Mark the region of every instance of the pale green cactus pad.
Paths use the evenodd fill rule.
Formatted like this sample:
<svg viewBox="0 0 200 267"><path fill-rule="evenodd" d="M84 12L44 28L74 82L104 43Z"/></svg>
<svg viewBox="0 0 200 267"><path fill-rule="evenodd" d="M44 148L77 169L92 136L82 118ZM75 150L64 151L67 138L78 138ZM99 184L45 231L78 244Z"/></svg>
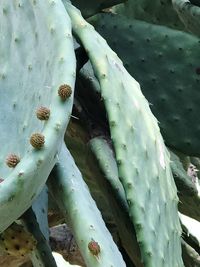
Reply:
<svg viewBox="0 0 200 267"><path fill-rule="evenodd" d="M76 165L72 157L63 143L63 145L57 163L53 170L51 179L49 181L49 186L54 197L70 225L73 230L77 243L84 258L85 262L88 267L98 266L99 267L103 266L108 267L124 267L126 266L121 255L108 230L107 229L99 211L96 206L96 205L89 192L88 188L83 179L81 174ZM89 246L93 244L98 246L98 251L93 251Z"/></svg>
<svg viewBox="0 0 200 267"><path fill-rule="evenodd" d="M46 0L42 1L20 0L16 1L0 1L0 118L1 145L0 164L0 177L6 180L0 184L0 232L6 228L28 208L41 190L55 162L56 155L59 151L59 145L63 136L71 113L73 98L73 90L75 77L75 59L71 29L71 24L64 7L61 1L56 1ZM60 86L65 84L70 85L72 92L71 97L64 102L58 94L58 90ZM50 117L45 123L39 120L36 115L36 111L40 106L44 106L50 109ZM29 142L30 136L37 132L41 133L44 137L45 144L42 146L41 138L37 139L34 144L39 145L40 149L33 148ZM6 159L9 154L17 155L20 159L20 161L15 168L9 168L6 164ZM13 159L11 163L17 163Z"/></svg>
<svg viewBox="0 0 200 267"><path fill-rule="evenodd" d="M74 31L86 50L91 61L96 76L99 81L101 89L101 94L104 101L108 116L112 140L115 150L120 179L123 185L129 207L129 213L135 228L144 266L149 267L161 266L166 267L183 267L181 255L181 244L180 240L181 232L177 208L178 199L176 189L169 165L169 158L155 118L151 112L147 101L142 94L139 85L128 73L123 66L120 60L107 44L105 40L98 34L90 24L85 21L78 10L68 3L66 9L71 18Z"/></svg>

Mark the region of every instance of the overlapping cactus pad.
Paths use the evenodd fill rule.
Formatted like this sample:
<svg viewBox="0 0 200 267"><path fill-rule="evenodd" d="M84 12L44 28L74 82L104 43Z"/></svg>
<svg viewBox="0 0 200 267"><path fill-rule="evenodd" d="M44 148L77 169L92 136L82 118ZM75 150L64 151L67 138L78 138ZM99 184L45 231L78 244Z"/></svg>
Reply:
<svg viewBox="0 0 200 267"><path fill-rule="evenodd" d="M190 217L191 225L199 227L200 215L200 187L198 177L200 146L200 107L200 33L199 29L200 5L199 0L140 0L102 0L98 1L84 0L1 0L0 5L0 139L1 143L0 158L0 267L32 266L54 267L59 266L54 258L53 249L62 254L64 258L74 264L79 264L83 267L192 267L200 266L200 252L198 231L191 230L183 215ZM49 227L66 223L70 238L66 236L51 238Z"/></svg>
<svg viewBox="0 0 200 267"><path fill-rule="evenodd" d="M140 82L142 91L151 105L151 109L160 123L161 131L168 146L172 147L190 155L199 155L200 148L199 137L200 122L198 118L200 111L199 100L200 102L200 94L198 89L200 85L199 66L200 43L199 38L188 33L158 25L148 23L144 21L132 19L127 19L122 16L114 14L102 14L95 17L90 20L96 28L106 39L111 46L119 55L123 60L125 66L136 79ZM187 72L187 76L182 74Z"/></svg>

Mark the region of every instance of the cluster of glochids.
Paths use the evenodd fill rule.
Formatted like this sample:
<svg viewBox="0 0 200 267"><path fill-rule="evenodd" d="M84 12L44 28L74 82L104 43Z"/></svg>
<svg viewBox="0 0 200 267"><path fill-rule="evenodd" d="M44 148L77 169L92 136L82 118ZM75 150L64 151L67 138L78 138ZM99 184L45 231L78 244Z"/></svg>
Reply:
<svg viewBox="0 0 200 267"><path fill-rule="evenodd" d="M88 246L89 251L93 254L92 255L96 256L97 258L100 252L100 247L98 243L99 242L97 242L92 239L89 243Z"/></svg>
<svg viewBox="0 0 200 267"><path fill-rule="evenodd" d="M43 134L39 133L33 133L30 138L30 144L36 149L40 149L44 146L45 142L45 138ZM72 92L72 90L70 86L66 84L64 84L60 86L58 90L58 94L60 97L62 101L64 101L71 96ZM46 107L42 106L38 108L36 112L36 115L39 120L48 120L50 116L50 109ZM20 162L20 157L17 155L12 153L12 154L9 155L6 160L6 163L8 167L13 168Z"/></svg>

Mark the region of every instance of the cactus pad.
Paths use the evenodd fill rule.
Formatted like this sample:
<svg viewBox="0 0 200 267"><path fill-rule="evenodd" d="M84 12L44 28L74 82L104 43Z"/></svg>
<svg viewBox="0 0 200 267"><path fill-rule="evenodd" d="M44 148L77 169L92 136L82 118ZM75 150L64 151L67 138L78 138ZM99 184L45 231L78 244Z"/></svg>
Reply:
<svg viewBox="0 0 200 267"><path fill-rule="evenodd" d="M107 229L99 211L89 192L88 188L83 179L72 157L64 144L58 158L58 162L53 170L51 179L48 180L48 184L51 191L63 213L66 217L67 224L72 228L76 241L83 256L85 262L87 267L104 266L125 267L125 264L119 251L111 236L110 232ZM88 247L91 241L94 241L95 249L92 254L90 249Z"/></svg>
<svg viewBox="0 0 200 267"><path fill-rule="evenodd" d="M151 105L151 109L158 120L161 132L167 145L176 149L188 155L199 155L200 151L200 144L199 140L200 128L199 118L200 108L199 104L200 98L200 91L198 90L200 82L199 69L199 63L200 45L199 38L187 33L175 30L162 26L151 24L137 20L127 20L119 15L107 14L101 14L90 20L99 32L108 42L117 54L121 57L126 68L136 79L140 84L143 93ZM187 75L182 74L187 73Z"/></svg>
<svg viewBox="0 0 200 267"><path fill-rule="evenodd" d="M72 96L67 102L60 101L57 91L61 84L68 84L71 88L73 97L73 92L76 66L70 20L63 5L61 0L46 0L42 1L22 0L0 1L0 30L1 34L0 51L0 122L1 142L0 167L0 175L5 181L0 184L0 233L4 230L28 208L41 191L51 170L55 163L55 155L59 151L60 145L71 113L73 98ZM43 105L51 107L51 116L45 123L39 120L35 114L38 107ZM45 146L40 149L32 148L29 142L30 138L33 133L41 133L45 141ZM20 161L14 169L8 167L5 163L7 155L12 151L21 157ZM32 135L33 140L32 144L41 147L42 139L38 142Z"/></svg>
<svg viewBox="0 0 200 267"><path fill-rule="evenodd" d="M0 239L0 246L2 250L13 256L24 256L27 254L32 252L35 248L37 243L33 236L26 230L23 226L16 223L14 223L9 227L1 234Z"/></svg>
<svg viewBox="0 0 200 267"><path fill-rule="evenodd" d="M184 30L185 28L183 24L179 19L178 16L173 8L171 0L150 0L152 1L146 0L129 0L125 2L125 3L118 6L114 7L114 11L118 14L122 15L127 18L140 20L155 24L163 25L168 26L172 28Z"/></svg>
<svg viewBox="0 0 200 267"><path fill-rule="evenodd" d="M177 208L178 200L176 189L169 165L169 158L155 118L152 114L147 101L142 94L139 85L124 68L120 60L107 44L105 40L95 31L93 27L84 20L76 8L69 4L67 4L67 11L71 18L74 31L86 50L91 61L95 74L99 81L101 89L101 94L105 104L108 116L110 126L111 136L115 150L119 173L119 177L124 187L129 208L130 217L135 227L137 238L140 248L143 262L145 267L153 267L157 266L164 267L183 267L181 255L181 229L179 221Z"/></svg>
<svg viewBox="0 0 200 267"><path fill-rule="evenodd" d="M80 9L83 14L84 17L89 17L99 12L103 9L111 7L114 5L116 5L125 1L125 0L89 0L72 0L71 2L77 7ZM68 0L63 0L63 3L66 4Z"/></svg>

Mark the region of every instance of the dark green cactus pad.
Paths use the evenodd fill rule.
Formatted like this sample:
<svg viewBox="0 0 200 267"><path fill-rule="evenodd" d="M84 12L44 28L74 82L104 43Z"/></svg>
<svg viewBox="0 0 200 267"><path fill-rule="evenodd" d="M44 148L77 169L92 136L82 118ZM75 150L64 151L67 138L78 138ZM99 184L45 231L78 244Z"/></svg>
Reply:
<svg viewBox="0 0 200 267"><path fill-rule="evenodd" d="M104 39L96 32L92 26L85 21L76 8L68 4L66 8L72 22L74 32L79 39L86 50L91 61L95 75L99 81L101 89L101 94L104 101L108 116L110 126L111 136L115 150L118 167L119 176L125 190L127 200L129 207L129 212L131 219L134 224L144 266L150 267L161 266L173 267L176 266L183 267L181 255L181 241L180 243L181 230L178 215L177 205L178 201L176 189L169 165L169 158L155 118L151 112L147 101L142 94L138 83L129 74L125 69L117 56L109 47Z"/></svg>
<svg viewBox="0 0 200 267"><path fill-rule="evenodd" d="M200 37L200 5L198 6L194 5L190 2L187 0L172 0L173 5L179 16L181 20L184 24L187 30L192 33Z"/></svg>
<svg viewBox="0 0 200 267"><path fill-rule="evenodd" d="M183 167L182 163L179 159L174 153L170 152L170 164L175 182L178 190L179 202L179 211L199 221L200 221L200 205L199 190L196 186L192 181L191 177L189 177ZM107 143L106 139L98 137L97 138L93 138L90 144L92 147L92 149L98 159L99 164L105 175L106 179L111 179L115 185L116 179L116 167L111 167L115 163L112 163L114 154L110 151L111 149ZM95 95L100 94L99 87L94 86L97 82L93 74L90 70L90 65L86 64L81 72L81 85L84 84L84 88L77 88L77 92L82 91L87 93L88 99L91 93ZM192 163L196 166L198 170L200 169L200 162L198 158L192 158ZM98 106L98 111L100 108L97 103L102 104L102 102L97 100L93 99L93 106ZM122 198L122 194L120 193L119 201ZM77 153L76 153L78 157L83 158ZM89 166L86 163L82 166ZM118 194L118 190L113 191ZM74 139L71 143L75 143ZM89 89L95 92L90 92ZM93 112L94 114L94 109L91 109ZM80 130L76 131L80 133ZM69 138L65 139L69 141ZM199 176L199 170L197 173ZM117 190L118 186L115 186ZM95 82L92 83L93 79ZM110 160L111 164L109 165ZM101 134L102 136L103 130ZM73 148L72 151L73 154Z"/></svg>
<svg viewBox="0 0 200 267"><path fill-rule="evenodd" d="M87 18L103 10L104 9L109 8L120 3L124 2L126 0L83 0L72 0L71 2L78 8L80 9L84 17ZM66 3L69 0L62 0L65 5Z"/></svg>
<svg viewBox="0 0 200 267"><path fill-rule="evenodd" d="M61 0L54 1L46 0L42 1L22 0L0 1L0 29L1 33L0 52L0 123L1 141L0 166L0 175L5 181L0 184L0 232L4 230L28 208L41 191L49 174L55 163L55 155L59 152L60 144L64 134L72 109L73 95L65 101L61 101L57 92L60 86L67 83L73 89L75 81L75 72L76 68L72 34L70 20L62 3ZM44 135L44 142L40 149L32 148L29 142L30 136L35 132ZM50 107L51 113L50 117L45 123L39 120L36 115L36 110L41 106L46 106ZM8 154L15 154L19 156L21 160L14 169L8 168L5 163Z"/></svg>
<svg viewBox="0 0 200 267"><path fill-rule="evenodd" d="M142 91L149 102L152 111L159 121L161 132L167 145L183 152L188 155L200 155L200 144L199 140L200 130L200 123L199 119L200 109L200 64L199 60L200 48L200 40L196 37L190 34L170 29L166 27L147 23L137 20L131 21L117 15L109 14L103 14L97 16L90 20L102 36L103 35L113 49L121 58L126 68L136 79L140 83Z"/></svg>
<svg viewBox="0 0 200 267"><path fill-rule="evenodd" d="M180 20L178 16L173 8L171 0L150 0L152 1L146 0L128 0L128 1L113 8L114 12L124 16L125 18L136 19L144 21L155 24L163 25L168 26L175 29L185 29L184 25Z"/></svg>

